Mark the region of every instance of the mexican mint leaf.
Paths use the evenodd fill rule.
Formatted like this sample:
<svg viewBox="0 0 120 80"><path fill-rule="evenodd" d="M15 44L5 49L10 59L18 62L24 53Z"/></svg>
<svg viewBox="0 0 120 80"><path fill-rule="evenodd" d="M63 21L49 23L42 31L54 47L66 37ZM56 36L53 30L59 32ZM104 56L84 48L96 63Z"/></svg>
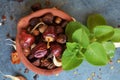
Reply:
<svg viewBox="0 0 120 80"><path fill-rule="evenodd" d="M105 25L100 25L102 26L96 26L94 29L94 34L98 41L106 41L111 39L111 38L114 33L114 31L113 27Z"/></svg>
<svg viewBox="0 0 120 80"><path fill-rule="evenodd" d="M111 42L103 42L102 44L107 53L107 54L109 58L113 58L115 53L115 47L113 43Z"/></svg>
<svg viewBox="0 0 120 80"><path fill-rule="evenodd" d="M67 42L66 47L67 45L67 49L63 52L62 59L62 68L65 70L69 70L73 69L77 67L82 63L83 59L81 58L83 58L81 54L82 52L79 51L79 44L75 43L76 42L73 43Z"/></svg>
<svg viewBox="0 0 120 80"><path fill-rule="evenodd" d="M81 28L77 30L72 34L72 40L79 43L83 48L86 48L89 44L89 38L87 34L84 29Z"/></svg>
<svg viewBox="0 0 120 80"><path fill-rule="evenodd" d="M107 55L106 51L102 45L103 44L101 44L97 42L94 42L90 44L87 49L85 53L85 57L88 62L94 65L99 66L106 65L108 62L109 61Z"/></svg>
<svg viewBox="0 0 120 80"><path fill-rule="evenodd" d="M120 42L120 29L119 28L115 28L114 30L114 34L111 39L113 42Z"/></svg>
<svg viewBox="0 0 120 80"><path fill-rule="evenodd" d="M82 28L87 32L85 33L89 34L89 30L86 28L88 27L86 27L82 24L78 22L74 21L73 21L69 23L68 23L65 30L65 34L67 35L68 39L68 41L72 42L72 36L73 32L80 28Z"/></svg>
<svg viewBox="0 0 120 80"><path fill-rule="evenodd" d="M88 30L89 28L90 32L93 32L93 30L96 26L101 25L106 25L106 20L103 18L105 17L103 17L99 14L93 14L89 16L88 17L87 22Z"/></svg>

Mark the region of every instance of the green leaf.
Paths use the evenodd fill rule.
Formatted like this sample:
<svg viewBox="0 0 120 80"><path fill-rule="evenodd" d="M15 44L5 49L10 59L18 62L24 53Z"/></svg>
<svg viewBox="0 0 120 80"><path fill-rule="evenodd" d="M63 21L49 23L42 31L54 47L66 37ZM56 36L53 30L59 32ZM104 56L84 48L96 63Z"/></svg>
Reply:
<svg viewBox="0 0 120 80"><path fill-rule="evenodd" d="M113 27L105 25L100 25L102 26L96 26L94 29L94 34L98 41L106 41L111 39L111 38L114 33L114 31Z"/></svg>
<svg viewBox="0 0 120 80"><path fill-rule="evenodd" d="M101 46L103 45L97 42L94 42L90 44L87 49L85 53L85 57L88 62L94 65L99 66L105 65L109 62L106 51L105 50L103 46Z"/></svg>
<svg viewBox="0 0 120 80"><path fill-rule="evenodd" d="M88 15L87 23L88 29L89 27L90 32L93 32L93 30L96 26L101 25L106 25L106 20L103 18L105 17L103 17L99 14L93 14L89 16Z"/></svg>
<svg viewBox="0 0 120 80"><path fill-rule="evenodd" d="M83 30L86 30L84 31L88 34L86 35L90 35L89 29L84 25L80 23L79 23L81 26Z"/></svg>
<svg viewBox="0 0 120 80"><path fill-rule="evenodd" d="M73 43L67 42L67 49L63 52L62 59L62 68L65 70L69 70L73 69L77 67L82 63L83 59L82 60L83 56L81 54L83 53L79 51L79 44L75 43L76 42Z"/></svg>
<svg viewBox="0 0 120 80"><path fill-rule="evenodd" d="M78 22L73 21L69 23L68 23L65 30L65 34L67 35L68 39L68 41L72 42L72 36L73 32L80 28L86 29L85 30L87 34L89 34L89 30L86 28L88 27L86 27L80 23Z"/></svg>
<svg viewBox="0 0 120 80"><path fill-rule="evenodd" d="M73 42L74 41L80 43L80 45L84 48L86 48L89 44L89 38L87 34L84 29L81 28L81 29L76 30L72 35Z"/></svg>
<svg viewBox="0 0 120 80"><path fill-rule="evenodd" d="M111 42L103 42L102 44L107 53L107 54L109 58L113 58L115 53L115 47L113 43Z"/></svg>
<svg viewBox="0 0 120 80"><path fill-rule="evenodd" d="M115 28L114 30L114 34L111 39L113 42L120 42L120 29L119 28Z"/></svg>
<svg viewBox="0 0 120 80"><path fill-rule="evenodd" d="M75 42L67 42L66 45L67 49L72 50L70 51L75 51L73 50L78 49L79 51L80 47L79 44Z"/></svg>

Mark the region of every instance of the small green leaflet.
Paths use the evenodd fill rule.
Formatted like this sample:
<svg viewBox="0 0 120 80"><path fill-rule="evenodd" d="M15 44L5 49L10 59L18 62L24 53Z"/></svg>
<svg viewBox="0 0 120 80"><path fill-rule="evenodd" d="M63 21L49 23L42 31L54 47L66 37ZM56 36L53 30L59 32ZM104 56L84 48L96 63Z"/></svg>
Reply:
<svg viewBox="0 0 120 80"><path fill-rule="evenodd" d="M105 41L110 40L114 33L114 31L113 27L105 25L100 25L102 26L96 26L94 29L94 34L98 41Z"/></svg>
<svg viewBox="0 0 120 80"><path fill-rule="evenodd" d="M114 34L110 40L112 40L114 42L120 42L120 29L119 28L115 28L114 30Z"/></svg>
<svg viewBox="0 0 120 80"><path fill-rule="evenodd" d="M87 20L87 24L88 28L90 31L91 32L93 32L93 30L96 26L101 25L106 25L106 20L103 18L105 17L103 17L99 14L91 14L93 15L89 15Z"/></svg>
<svg viewBox="0 0 120 80"><path fill-rule="evenodd" d="M87 32L85 33L89 34L89 30L86 28L88 27L86 27L82 24L78 22L74 21L70 22L69 22L66 27L65 32L66 36L67 34L68 40L68 41L72 42L72 35L74 32L75 31L80 28L82 28Z"/></svg>
<svg viewBox="0 0 120 80"><path fill-rule="evenodd" d="M87 49L85 53L85 57L88 62L92 64L97 66L101 66L105 65L109 62L106 51L102 45L103 44L101 44L97 42L94 42L90 44Z"/></svg>
<svg viewBox="0 0 120 80"><path fill-rule="evenodd" d="M84 29L81 28L77 30L72 34L72 39L74 42L78 42L83 48L86 48L89 44L89 38L87 34Z"/></svg>
<svg viewBox="0 0 120 80"><path fill-rule="evenodd" d="M115 47L113 43L111 42L103 42L102 44L107 53L107 54L110 59L114 57L115 51Z"/></svg>
<svg viewBox="0 0 120 80"><path fill-rule="evenodd" d="M107 64L114 55L115 53L115 47L113 43L114 42L120 42L120 29L115 28L115 30L113 27L106 25L106 22L104 18L99 14L93 14L89 16L87 20L87 27L80 23L76 21L69 22L66 27L65 32L66 35L68 39L68 43L67 41L66 46L67 47L63 53L62 58L62 68L65 70L69 70L73 69L77 67L82 63L83 59L85 59L90 63L97 66L102 66Z"/></svg>
<svg viewBox="0 0 120 80"><path fill-rule="evenodd" d="M67 45L67 49L63 52L62 59L62 68L65 70L69 70L73 69L77 67L82 63L83 59L82 60L83 56L81 54L83 53L79 51L80 49L79 48L79 44L75 43L76 42L73 43L67 42L66 47Z"/></svg>

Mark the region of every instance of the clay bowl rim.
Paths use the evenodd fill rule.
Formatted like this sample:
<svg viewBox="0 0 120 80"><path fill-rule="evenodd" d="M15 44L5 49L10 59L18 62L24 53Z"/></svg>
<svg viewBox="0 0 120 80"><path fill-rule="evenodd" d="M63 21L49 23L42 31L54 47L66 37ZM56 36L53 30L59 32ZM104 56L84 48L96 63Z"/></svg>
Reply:
<svg viewBox="0 0 120 80"><path fill-rule="evenodd" d="M62 67L50 70L42 69L37 67L30 63L28 59L24 56L25 55L20 53L23 53L21 47L19 43L20 39L19 41L21 29L27 27L29 20L34 17L39 17L47 13L51 13L55 16L61 17L63 19L68 21L72 21L73 19L73 18L63 11L57 9L51 8L46 8L48 9L44 9L34 12L31 14L20 19L17 25L17 29L16 42L17 51L20 57L22 63L29 69L37 74L46 75L46 76L51 75L57 74L61 72L62 70L63 72Z"/></svg>

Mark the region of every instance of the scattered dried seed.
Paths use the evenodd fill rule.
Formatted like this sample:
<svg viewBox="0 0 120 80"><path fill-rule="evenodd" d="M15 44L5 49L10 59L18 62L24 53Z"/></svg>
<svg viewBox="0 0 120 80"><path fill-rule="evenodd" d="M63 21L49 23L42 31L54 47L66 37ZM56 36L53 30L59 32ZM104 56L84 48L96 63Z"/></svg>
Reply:
<svg viewBox="0 0 120 80"><path fill-rule="evenodd" d="M113 70L114 68L114 66L111 66L110 69Z"/></svg>
<svg viewBox="0 0 120 80"><path fill-rule="evenodd" d="M74 74L78 74L78 72L76 71L74 71Z"/></svg>
<svg viewBox="0 0 120 80"><path fill-rule="evenodd" d="M2 23L3 26L5 23L5 21L0 22Z"/></svg>
<svg viewBox="0 0 120 80"><path fill-rule="evenodd" d="M50 0L45 0L45 6L48 7L51 5L51 4Z"/></svg>
<svg viewBox="0 0 120 80"><path fill-rule="evenodd" d="M10 16L10 20L13 20L14 19L12 15Z"/></svg>
<svg viewBox="0 0 120 80"><path fill-rule="evenodd" d="M9 33L8 32L6 36L8 37L6 38L11 38Z"/></svg>
<svg viewBox="0 0 120 80"><path fill-rule="evenodd" d="M2 20L5 21L6 21L6 16L4 15L2 15Z"/></svg>
<svg viewBox="0 0 120 80"><path fill-rule="evenodd" d="M101 71L101 68L99 68L99 71Z"/></svg>
<svg viewBox="0 0 120 80"><path fill-rule="evenodd" d="M37 74L36 73L33 77L34 80L38 80L36 79L40 76Z"/></svg>
<svg viewBox="0 0 120 80"><path fill-rule="evenodd" d="M120 63L120 59L119 60L118 58L117 63Z"/></svg>
<svg viewBox="0 0 120 80"><path fill-rule="evenodd" d="M32 5L31 8L33 11L37 11L41 9L42 8L41 3L36 3Z"/></svg>
<svg viewBox="0 0 120 80"><path fill-rule="evenodd" d="M87 78L87 80L93 80L91 78Z"/></svg>
<svg viewBox="0 0 120 80"><path fill-rule="evenodd" d="M102 79L101 76L97 75L98 80L99 79Z"/></svg>
<svg viewBox="0 0 120 80"><path fill-rule="evenodd" d="M23 0L17 0L15 1L22 2L23 2Z"/></svg>
<svg viewBox="0 0 120 80"><path fill-rule="evenodd" d="M95 77L95 72L92 72L91 75L93 77Z"/></svg>
<svg viewBox="0 0 120 80"><path fill-rule="evenodd" d="M29 71L29 69L27 68L25 68L24 73L28 73Z"/></svg>

